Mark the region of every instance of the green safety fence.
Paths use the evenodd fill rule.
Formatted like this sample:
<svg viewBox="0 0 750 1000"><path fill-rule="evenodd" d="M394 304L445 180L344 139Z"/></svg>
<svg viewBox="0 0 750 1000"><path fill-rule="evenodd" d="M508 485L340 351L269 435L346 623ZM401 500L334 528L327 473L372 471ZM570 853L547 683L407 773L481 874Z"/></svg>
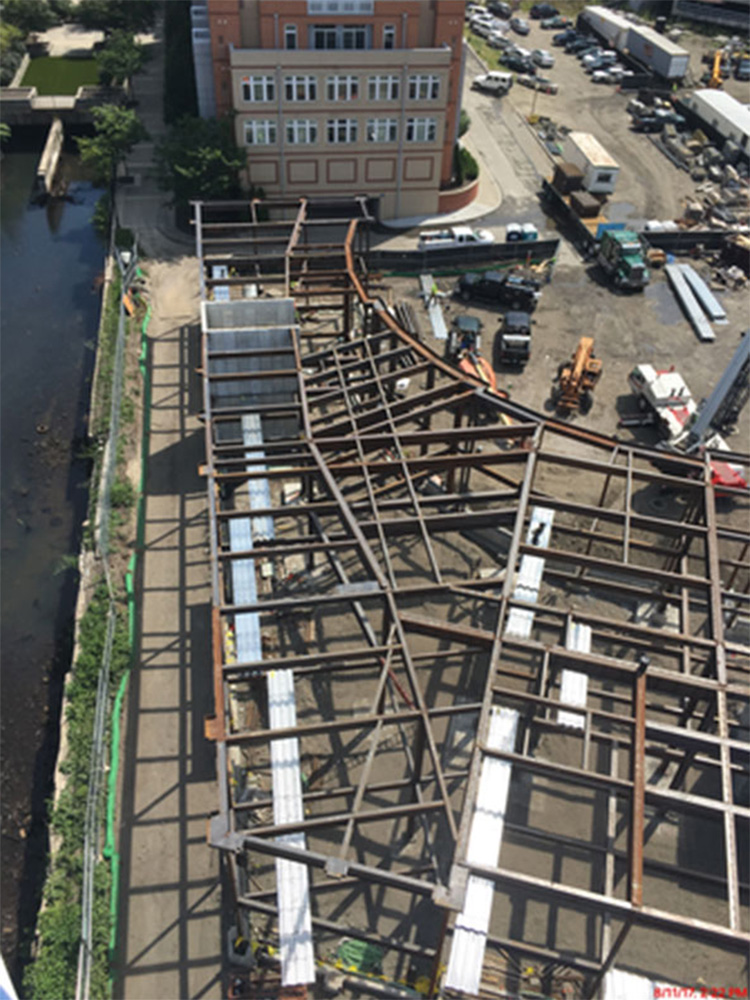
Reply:
<svg viewBox="0 0 750 1000"><path fill-rule="evenodd" d="M139 555L143 549L145 538L145 490L151 422L151 379L147 364L148 354L148 328L151 318L151 306L149 305L141 326L141 347L138 360L140 373L143 381L143 418L141 442L141 471L138 495L136 535L136 551L131 555L125 580L128 615L128 634L130 653L130 662L121 680L115 697L112 719L111 764L108 779L104 857L110 861L111 886L110 905L110 934L109 949L111 966L116 955L118 922L120 857L116 847L115 831L118 778L119 774L122 708L131 669L135 660L137 621L135 598L135 580ZM110 989L114 982L110 971Z"/></svg>

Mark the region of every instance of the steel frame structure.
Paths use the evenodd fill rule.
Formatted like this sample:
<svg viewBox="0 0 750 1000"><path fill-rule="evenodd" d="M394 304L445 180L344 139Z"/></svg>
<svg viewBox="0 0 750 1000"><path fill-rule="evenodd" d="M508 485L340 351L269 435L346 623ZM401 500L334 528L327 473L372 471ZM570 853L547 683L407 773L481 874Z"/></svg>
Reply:
<svg viewBox="0 0 750 1000"><path fill-rule="evenodd" d="M483 990L535 984L552 995L571 976L580 995L596 997L614 960L676 982L698 978L734 986L750 942L747 865L750 572L747 491L717 498L706 460L673 456L585 431L532 412L457 371L399 326L367 269L368 222L364 202L316 206L305 201L197 203L195 220L203 299L220 283L235 292L250 280L295 303L296 317L286 347L216 351L205 328L202 343L207 482L212 556L215 706L205 732L217 745L219 804L208 838L228 859L238 911L271 934L277 912L272 859L285 856L308 866L317 957L343 935L381 947L386 977L411 983L419 976L435 996L470 873L492 880L496 895L484 967ZM467 862L467 840L483 761L490 756L513 764L501 861L481 866ZM296 736L306 776L303 820L281 826L272 820L268 763L271 740ZM538 552L526 537L532 509L539 504L555 512L539 598L530 604L512 596L519 561ZM269 483L270 506L252 512L273 522L273 535L241 553L227 550L227 524L246 515L237 488L255 479ZM269 729L261 682L266 672L293 670L299 718L288 730ZM589 680L582 727L574 731L557 722L561 670L573 668ZM237 663L226 643L235 615L257 614L263 639L263 657ZM492 707L514 707L520 714L518 741L512 753L486 745ZM256 602L234 604L227 568L237 559L253 558L259 584ZM237 428L248 412L263 424L263 458L249 457ZM591 626L591 652L567 650L564 633L571 619ZM514 606L534 615L530 638L507 636L504 626ZM303 832L306 848L289 847L283 836ZM237 392L227 405L216 389L230 382ZM229 278L210 278L215 263L229 264Z"/></svg>

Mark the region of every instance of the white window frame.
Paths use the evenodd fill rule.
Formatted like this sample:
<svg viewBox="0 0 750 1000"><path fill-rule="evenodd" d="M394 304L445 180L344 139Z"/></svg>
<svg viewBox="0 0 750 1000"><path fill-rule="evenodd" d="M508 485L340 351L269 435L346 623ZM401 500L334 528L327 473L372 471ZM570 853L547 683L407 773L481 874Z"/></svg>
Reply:
<svg viewBox="0 0 750 1000"><path fill-rule="evenodd" d="M358 51L364 51L372 48L372 26L366 24L362 25L332 24L314 24L309 26L308 33L308 48L317 51L331 51L335 50ZM327 41L333 40L334 44L321 46L316 45L318 32L324 33ZM361 32L363 45L346 44L347 40L353 43Z"/></svg>
<svg viewBox="0 0 750 1000"><path fill-rule="evenodd" d="M353 100L359 97L359 79L358 75L342 74L327 77L326 86L327 99L330 101Z"/></svg>
<svg viewBox="0 0 750 1000"><path fill-rule="evenodd" d="M273 75L255 75L242 78L241 85L242 100L246 103L255 103L272 102L275 98L275 79Z"/></svg>
<svg viewBox="0 0 750 1000"><path fill-rule="evenodd" d="M285 136L287 144L292 145L309 145L316 144L318 139L318 125L317 121L309 119L288 119L285 123Z"/></svg>
<svg viewBox="0 0 750 1000"><path fill-rule="evenodd" d="M435 100L439 99L440 89L440 77L433 74L417 74L409 77L408 95L410 100Z"/></svg>
<svg viewBox="0 0 750 1000"><path fill-rule="evenodd" d="M368 78L368 96L370 101L381 101L398 100L400 89L400 76L391 74L379 74Z"/></svg>
<svg viewBox="0 0 750 1000"><path fill-rule="evenodd" d="M437 138L437 119L430 117L412 117L407 119L406 126L405 141L411 143L422 143L435 142Z"/></svg>
<svg viewBox="0 0 750 1000"><path fill-rule="evenodd" d="M388 24L383 27L383 49L388 50L392 50L396 48L396 26L392 24Z"/></svg>
<svg viewBox="0 0 750 1000"><path fill-rule="evenodd" d="M296 24L285 24L283 29L284 37L284 49L289 50L298 50L298 32ZM293 44L289 44L290 39L293 39Z"/></svg>
<svg viewBox="0 0 750 1000"><path fill-rule="evenodd" d="M317 100L317 79L314 75L302 74L295 74L284 77L284 95L286 101L296 103L309 102L313 102Z"/></svg>
<svg viewBox="0 0 750 1000"><path fill-rule="evenodd" d="M244 127L245 145L261 146L262 145L275 145L277 142L277 123L275 119L253 119L244 122Z"/></svg>
<svg viewBox="0 0 750 1000"><path fill-rule="evenodd" d="M358 140L358 120L355 118L340 118L336 119L328 119L326 129L327 141L331 144L341 144L356 143Z"/></svg>
<svg viewBox="0 0 750 1000"><path fill-rule="evenodd" d="M398 118L373 118L367 120L367 141L373 143L394 143L398 141Z"/></svg>

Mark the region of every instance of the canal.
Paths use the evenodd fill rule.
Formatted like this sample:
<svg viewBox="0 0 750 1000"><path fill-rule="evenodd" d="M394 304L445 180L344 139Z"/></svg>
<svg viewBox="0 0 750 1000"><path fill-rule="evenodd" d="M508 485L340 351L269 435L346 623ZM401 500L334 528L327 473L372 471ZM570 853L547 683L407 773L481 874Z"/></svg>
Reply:
<svg viewBox="0 0 750 1000"><path fill-rule="evenodd" d="M2 951L11 974L17 979L17 960L34 925L47 847L46 814L58 741L59 712L65 671L69 668L77 581L75 566L87 504L86 420L100 306L100 281L105 247L90 223L99 192L83 179L73 149L64 155L61 171L68 183L66 199L42 206L29 203L44 134L23 137L14 136L11 151L3 151L0 179L0 353L0 442L2 461L0 484L0 681L2 688L0 715L2 869L0 873Z"/></svg>

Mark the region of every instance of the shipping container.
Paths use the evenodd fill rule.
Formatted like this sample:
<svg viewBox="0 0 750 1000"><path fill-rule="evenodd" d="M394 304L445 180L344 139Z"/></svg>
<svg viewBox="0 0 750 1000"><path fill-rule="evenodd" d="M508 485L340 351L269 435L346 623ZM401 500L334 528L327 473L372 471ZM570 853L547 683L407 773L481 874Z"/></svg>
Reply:
<svg viewBox="0 0 750 1000"><path fill-rule="evenodd" d="M659 76L668 80L680 80L686 75L689 63L689 54L685 49L648 27L631 25L628 32L625 52Z"/></svg>
<svg viewBox="0 0 750 1000"><path fill-rule="evenodd" d="M586 191L595 194L610 194L614 191L620 168L614 159L592 134L580 132L571 132L565 138L563 144L563 155L566 161L579 167L584 175L583 186Z"/></svg>
<svg viewBox="0 0 750 1000"><path fill-rule="evenodd" d="M590 6L585 8L581 15L582 21L596 33L610 47L621 51L626 45L628 33L632 25L626 18L616 12L600 6Z"/></svg>

